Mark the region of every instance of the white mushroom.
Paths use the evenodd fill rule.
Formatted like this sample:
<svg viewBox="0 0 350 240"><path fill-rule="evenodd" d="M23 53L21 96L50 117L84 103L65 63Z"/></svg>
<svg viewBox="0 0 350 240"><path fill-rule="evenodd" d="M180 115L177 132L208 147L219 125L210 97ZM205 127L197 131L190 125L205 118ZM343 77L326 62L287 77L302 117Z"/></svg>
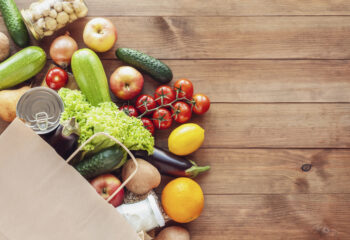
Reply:
<svg viewBox="0 0 350 240"><path fill-rule="evenodd" d="M78 16L77 18L76 14L73 13L69 15L70 19L69 22L71 23L78 19Z"/></svg>
<svg viewBox="0 0 350 240"><path fill-rule="evenodd" d="M44 33L43 28L39 27L37 23L37 21L34 25L34 29L36 33L40 36L42 36Z"/></svg>
<svg viewBox="0 0 350 240"><path fill-rule="evenodd" d="M69 15L65 12L62 12L58 13L58 14L56 19L59 24L66 24L69 20Z"/></svg>
<svg viewBox="0 0 350 240"><path fill-rule="evenodd" d="M79 11L76 11L78 18L81 18L87 16L88 12L88 9L84 3L81 3L81 5L79 9Z"/></svg>
<svg viewBox="0 0 350 240"><path fill-rule="evenodd" d="M47 2L42 2L40 5L41 10L43 15L45 16L49 16L51 8L50 9L50 4Z"/></svg>
<svg viewBox="0 0 350 240"><path fill-rule="evenodd" d="M56 29L57 30L61 29L61 28L65 27L66 24L62 24L58 23Z"/></svg>
<svg viewBox="0 0 350 240"><path fill-rule="evenodd" d="M52 9L50 12L49 16L53 18L56 18L57 17L57 13L56 10Z"/></svg>
<svg viewBox="0 0 350 240"><path fill-rule="evenodd" d="M55 2L54 4L54 8L57 12L61 12L63 9L62 2Z"/></svg>
<svg viewBox="0 0 350 240"><path fill-rule="evenodd" d="M53 35L54 31L45 31L44 34L44 36L49 36Z"/></svg>
<svg viewBox="0 0 350 240"><path fill-rule="evenodd" d="M32 11L32 15L34 20L37 20L43 17L42 13L41 13L40 9L33 9Z"/></svg>
<svg viewBox="0 0 350 240"><path fill-rule="evenodd" d="M50 30L52 31L56 29L57 25L57 23L55 19L50 17L46 17L45 20L46 26L45 24L46 29Z"/></svg>
<svg viewBox="0 0 350 240"><path fill-rule="evenodd" d="M40 18L36 23L36 25L40 28L45 28L45 24L46 26L44 18Z"/></svg>
<svg viewBox="0 0 350 240"><path fill-rule="evenodd" d="M63 5L63 9L66 13L70 14L74 12L73 8L71 4L72 3L67 2L63 2L62 5Z"/></svg>
<svg viewBox="0 0 350 240"><path fill-rule="evenodd" d="M39 5L41 3L37 2L35 2L31 4L29 8L31 10L32 10L36 9Z"/></svg>

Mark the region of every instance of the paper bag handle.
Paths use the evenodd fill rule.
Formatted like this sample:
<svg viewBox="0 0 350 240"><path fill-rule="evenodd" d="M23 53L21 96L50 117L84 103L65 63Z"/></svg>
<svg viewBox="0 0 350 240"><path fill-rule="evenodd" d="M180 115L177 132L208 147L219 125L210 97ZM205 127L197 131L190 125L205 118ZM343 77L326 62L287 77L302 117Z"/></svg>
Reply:
<svg viewBox="0 0 350 240"><path fill-rule="evenodd" d="M103 132L98 132L100 133L96 133L92 136L80 146L79 147L67 160L67 164L68 163L82 150L85 145L92 141L95 137L100 136L105 136L109 138L115 142L119 145L126 151L133 161L135 165L135 169L132 173L119 187L107 200L107 202L110 202L124 187L135 175L138 169L138 164L134 156L126 146L124 145L118 140L112 136L108 134Z"/></svg>

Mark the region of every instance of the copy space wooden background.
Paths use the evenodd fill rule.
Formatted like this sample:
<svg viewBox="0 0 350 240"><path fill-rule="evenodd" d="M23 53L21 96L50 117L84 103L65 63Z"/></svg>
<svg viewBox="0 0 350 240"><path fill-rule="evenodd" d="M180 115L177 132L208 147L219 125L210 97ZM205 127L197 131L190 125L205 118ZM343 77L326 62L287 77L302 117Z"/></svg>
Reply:
<svg viewBox="0 0 350 240"><path fill-rule="evenodd" d="M89 7L89 17L70 25L68 29L79 43L79 47L84 47L81 36L85 24L91 17L106 16L114 22L118 30L119 38L116 47L136 48L165 61L172 69L176 79L186 77L193 81L196 92L203 92L212 99L211 110L204 116L192 119L206 129L206 139L202 148L191 157L199 163L212 165L212 171L197 179L205 191L206 204L203 214L198 220L187 225L194 240L265 239L350 239L350 34L350 0L178 0L174 1L166 0L87 0ZM121 63L115 59L114 50L101 55L108 77ZM157 146L165 146L169 131L157 134ZM151 94L157 84L148 78L144 92ZM40 45L47 49L54 37L43 40ZM20 8L29 6L28 0L16 0ZM301 170L302 164L313 164L308 173ZM1 132L8 125L1 121ZM6 32L2 19L0 30ZM44 78L42 73L36 79Z"/></svg>

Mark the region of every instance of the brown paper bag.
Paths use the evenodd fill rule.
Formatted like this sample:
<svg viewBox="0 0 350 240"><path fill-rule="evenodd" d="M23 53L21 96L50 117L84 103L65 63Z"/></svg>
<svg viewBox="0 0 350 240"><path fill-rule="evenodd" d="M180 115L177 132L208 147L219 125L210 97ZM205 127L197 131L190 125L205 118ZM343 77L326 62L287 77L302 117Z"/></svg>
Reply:
<svg viewBox="0 0 350 240"><path fill-rule="evenodd" d="M0 240L124 240L138 240L139 238L132 228L114 207L101 198L85 179L73 168L69 165L44 141L17 118L5 131L0 137Z"/></svg>

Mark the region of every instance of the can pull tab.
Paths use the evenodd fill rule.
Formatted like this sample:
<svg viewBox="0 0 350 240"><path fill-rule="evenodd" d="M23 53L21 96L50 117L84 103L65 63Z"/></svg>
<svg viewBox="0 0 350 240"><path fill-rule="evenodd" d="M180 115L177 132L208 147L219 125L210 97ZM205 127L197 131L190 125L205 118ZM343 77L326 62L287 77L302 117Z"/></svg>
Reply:
<svg viewBox="0 0 350 240"><path fill-rule="evenodd" d="M45 112L40 112L35 114L35 120L36 124L39 129L39 130L43 131L47 129L48 129L49 125L49 117L47 113Z"/></svg>

